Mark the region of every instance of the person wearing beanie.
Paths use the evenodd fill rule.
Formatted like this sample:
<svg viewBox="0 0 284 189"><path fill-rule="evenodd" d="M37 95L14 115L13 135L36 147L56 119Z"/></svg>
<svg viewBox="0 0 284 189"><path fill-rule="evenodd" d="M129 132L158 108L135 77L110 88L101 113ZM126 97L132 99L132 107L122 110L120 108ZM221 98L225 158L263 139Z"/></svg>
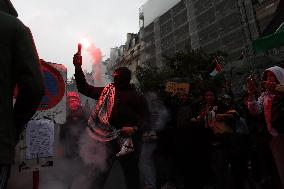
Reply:
<svg viewBox="0 0 284 189"><path fill-rule="evenodd" d="M111 168L114 160L118 160L122 167L124 173L127 189L140 189L140 179L138 166L139 148L138 143L142 128L144 128L149 125L149 112L145 98L136 89L134 85L130 83L131 77L131 71L126 67L117 68L113 73L113 82L103 87L98 87L90 85L87 83L81 67L82 63L82 58L79 52L73 56L73 63L75 67L75 78L78 90L82 94L97 100L97 102L90 115L88 122L87 137L91 138L92 143L102 145L106 152L104 161L105 165L102 170L94 170L95 175L93 181L95 187L99 188L103 188Z"/></svg>
<svg viewBox="0 0 284 189"><path fill-rule="evenodd" d="M86 128L87 126L87 122L89 113L88 112L81 104L80 95L76 92L72 91L67 93L67 108L68 112L66 121L60 128L60 141L63 148L62 147L63 154L66 158L70 158L70 159L79 157L79 142L81 135Z"/></svg>

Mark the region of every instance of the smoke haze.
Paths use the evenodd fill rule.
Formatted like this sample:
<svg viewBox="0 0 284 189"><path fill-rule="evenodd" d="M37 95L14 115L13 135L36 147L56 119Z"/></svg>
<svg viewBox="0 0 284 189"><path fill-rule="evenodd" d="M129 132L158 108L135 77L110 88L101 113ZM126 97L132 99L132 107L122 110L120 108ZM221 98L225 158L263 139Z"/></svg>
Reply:
<svg viewBox="0 0 284 189"><path fill-rule="evenodd" d="M147 103L151 114L152 114L153 124L153 129L157 131L160 131L164 129L167 121L170 119L170 116L168 111L162 101L158 96L157 94L153 92L150 92L146 94Z"/></svg>
<svg viewBox="0 0 284 189"><path fill-rule="evenodd" d="M94 81L94 85L100 87L102 87L106 85L106 78L105 76L106 66L102 64L102 62L103 56L100 48L97 48L95 44L94 43L90 43L88 47L86 48L86 52L88 56L88 57L85 58L91 58L84 61L83 59L84 69L85 69L89 70L90 66L92 70L92 76Z"/></svg>

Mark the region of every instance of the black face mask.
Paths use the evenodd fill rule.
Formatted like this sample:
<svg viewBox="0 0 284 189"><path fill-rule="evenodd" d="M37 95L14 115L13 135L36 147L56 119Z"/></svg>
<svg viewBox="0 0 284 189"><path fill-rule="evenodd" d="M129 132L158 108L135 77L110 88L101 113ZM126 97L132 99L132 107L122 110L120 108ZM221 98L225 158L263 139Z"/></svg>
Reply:
<svg viewBox="0 0 284 189"><path fill-rule="evenodd" d="M115 87L121 88L129 86L131 77L131 73L129 69L124 67L122 67L115 70L115 72L113 74L114 79L114 83Z"/></svg>
<svg viewBox="0 0 284 189"><path fill-rule="evenodd" d="M124 76L119 75L115 75L114 78L114 83L115 87L121 88L124 87L128 86L130 84L130 80L126 78L122 77Z"/></svg>

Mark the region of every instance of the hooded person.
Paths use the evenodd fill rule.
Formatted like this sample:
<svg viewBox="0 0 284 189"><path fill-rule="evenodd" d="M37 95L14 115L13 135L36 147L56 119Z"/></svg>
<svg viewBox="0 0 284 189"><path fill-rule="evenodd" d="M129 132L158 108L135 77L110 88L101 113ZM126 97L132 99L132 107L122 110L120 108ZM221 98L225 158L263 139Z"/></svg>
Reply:
<svg viewBox="0 0 284 189"><path fill-rule="evenodd" d="M17 13L11 2L8 0L0 0L0 63L1 67L0 76L0 89L1 93L0 100L0 167L0 189L6 188L11 165L14 161L15 147L21 132L28 121L34 115L44 93L44 87L42 73L41 75L39 60L32 36L29 30L17 17ZM13 107L13 92L17 84L18 93Z"/></svg>
<svg viewBox="0 0 284 189"><path fill-rule="evenodd" d="M66 121L60 128L60 140L63 146L64 156L71 159L78 158L79 156L79 142L81 135L87 127L87 123L89 114L87 110L81 105L80 95L76 92L72 91L67 93L67 99L68 113Z"/></svg>
<svg viewBox="0 0 284 189"><path fill-rule="evenodd" d="M265 70L263 74L261 84L264 89L257 101L254 96L255 88L248 82L248 88L249 96L247 104L249 110L251 114L255 115L264 113L264 115L267 131L271 134L270 146L278 172L281 183L282 188L284 188L284 131L283 124L284 112L284 93L279 90L284 84L284 69L278 66L274 66Z"/></svg>
<svg viewBox="0 0 284 189"><path fill-rule="evenodd" d="M18 17L18 14L12 3L11 4L10 0L0 0L0 10L9 14L15 17Z"/></svg>
<svg viewBox="0 0 284 189"><path fill-rule="evenodd" d="M284 95L275 90L278 85L283 85L284 83L284 69L278 66L274 66L274 67L269 68L263 73L262 80L261 84L264 89L257 101L255 99L252 93L254 89L249 89L248 107L249 111L253 114L257 114L264 113L267 129L269 133L273 136L277 136L278 135L278 131L276 129L272 124L272 116L271 112L273 107L271 106L276 103L272 102L275 101L282 97Z"/></svg>
<svg viewBox="0 0 284 189"><path fill-rule="evenodd" d="M127 187L129 189L139 189L140 187L138 163L139 151L138 144L141 131L148 124L149 114L145 98L137 91L134 85L130 83L131 77L131 71L126 67L121 67L116 69L113 74L114 82L109 84L104 87L97 87L90 85L87 83L81 67L82 63L82 58L80 54L76 53L73 58L73 63L75 67L75 78L78 91L84 95L97 100L97 102L91 113L88 123L87 133L86 137L89 137L93 144L103 145L106 153L105 156L105 165L102 169L94 171L95 176L94 183L97 188L103 188L113 163L115 159L119 160L123 170Z"/></svg>
<svg viewBox="0 0 284 189"><path fill-rule="evenodd" d="M78 93L79 92L71 91L67 93L66 97L67 105L67 113L66 122L60 126L59 139L59 143L55 146L56 158L56 166L52 169L50 173L42 175L42 184L48 184L46 188L57 188L60 186L67 188L78 188L77 184L78 185L83 181L87 174L88 170L85 166L85 164L80 156L80 141L84 134L87 127L89 112L85 107L81 105L81 101L80 96ZM49 182L52 180L53 182Z"/></svg>

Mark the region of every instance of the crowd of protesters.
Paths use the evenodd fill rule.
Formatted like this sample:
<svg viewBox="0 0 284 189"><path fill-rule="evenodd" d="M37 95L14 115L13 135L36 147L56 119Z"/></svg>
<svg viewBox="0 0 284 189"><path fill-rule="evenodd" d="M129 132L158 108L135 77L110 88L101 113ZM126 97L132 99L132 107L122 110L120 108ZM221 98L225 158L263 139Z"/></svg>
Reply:
<svg viewBox="0 0 284 189"><path fill-rule="evenodd" d="M62 161L69 161L86 169L86 178L90 183L89 189L103 189L114 160L118 160L123 170L126 185L128 189L254 189L284 189L284 66L273 66L264 71L262 78L259 82L252 76L247 79L247 93L243 96L242 101L237 102L233 93L225 87L218 88L205 82L203 90L199 97L189 99L189 94L159 98L156 94L148 95L147 99L136 90L135 86L130 83L131 73L128 68L122 67L115 70L114 75L114 82L104 87L91 86L86 81L81 67L82 63L82 58L78 51L74 56L75 76L78 92L97 100L96 106L88 110L81 106L79 95L75 92L68 93L68 103L69 111L66 123L60 127L60 146L59 153L63 157ZM0 16L2 36L1 41L1 48L4 52L0 59L3 63L0 81L2 90L1 97L1 109L2 113L0 145L0 189L5 189L7 184L14 155L14 148L26 123L34 114L43 94L44 86L37 55L30 31L16 18L17 14L9 0L0 0ZM87 160L82 155L87 150L97 153L99 147L104 156L105 167L99 170L85 166ZM68 180L67 189L77 182L77 187L83 187L78 180L79 174L73 174ZM12 94L17 83L19 90L17 99L13 107ZM72 173L77 172L70 167L64 167ZM96 145L90 147L86 140ZM91 156L92 159L100 156ZM101 162L96 159L96 163Z"/></svg>
<svg viewBox="0 0 284 189"><path fill-rule="evenodd" d="M164 130L158 133L158 146L154 155L158 161L156 168L159 172L160 169L167 169L169 174L165 175L163 174L157 175L157 188L192 188L196 189L207 188L225 189L260 188L270 188L277 189L284 188L283 175L284 148L283 143L284 94L284 69L280 66L274 66L264 71L261 81L256 81L255 77L248 77L247 86L247 93L243 96L241 101L236 101L234 96L231 91L224 88L217 88L209 84L204 89L202 93L202 97L189 101L189 96L183 96L180 98L165 99L165 103L170 113L171 118ZM161 157L165 163L161 165Z"/></svg>
<svg viewBox="0 0 284 189"><path fill-rule="evenodd" d="M252 189L283 189L283 164L284 146L282 122L284 115L284 69L279 66L274 66L264 71L262 78L259 82L252 75L246 80L247 92L237 101L231 90L223 86L218 88L211 84L205 84L200 96L193 99L187 94L176 96L169 96L161 98L154 93L146 94L148 110L144 109L143 116L148 115L147 121L135 129L136 136L134 154L130 155L133 151L128 152L120 156L112 156L112 161L116 159L123 162L123 167L132 167L130 172L125 172L126 177L138 174L141 188L146 189ZM134 185L128 184L128 188L140 188L137 181ZM131 157L135 155L134 161L127 161L127 157ZM115 153L120 151L117 145ZM124 136L132 137L132 134ZM133 126L137 127L138 122ZM132 165L137 163L137 167ZM114 101L116 104L117 96ZM93 131L95 135L99 134Z"/></svg>

